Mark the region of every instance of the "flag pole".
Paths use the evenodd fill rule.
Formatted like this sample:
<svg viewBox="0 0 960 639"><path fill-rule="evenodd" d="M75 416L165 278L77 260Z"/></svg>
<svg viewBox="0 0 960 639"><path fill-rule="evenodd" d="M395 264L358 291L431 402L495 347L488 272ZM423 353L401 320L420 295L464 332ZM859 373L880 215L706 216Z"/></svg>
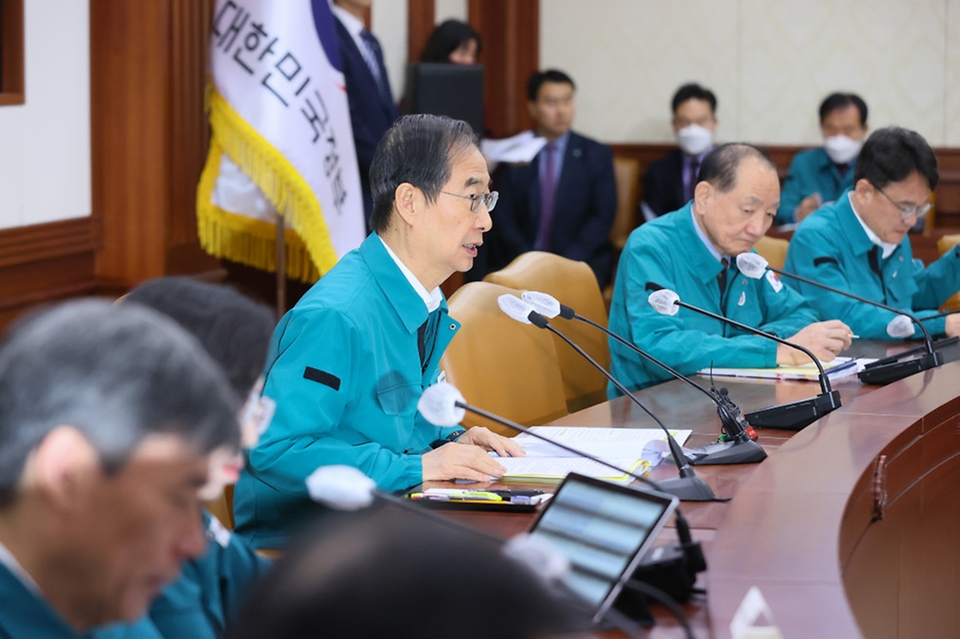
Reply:
<svg viewBox="0 0 960 639"><path fill-rule="evenodd" d="M286 272L285 229L285 225L283 215L278 210L277 214L276 233L276 294L277 316L278 320L283 316L286 310Z"/></svg>

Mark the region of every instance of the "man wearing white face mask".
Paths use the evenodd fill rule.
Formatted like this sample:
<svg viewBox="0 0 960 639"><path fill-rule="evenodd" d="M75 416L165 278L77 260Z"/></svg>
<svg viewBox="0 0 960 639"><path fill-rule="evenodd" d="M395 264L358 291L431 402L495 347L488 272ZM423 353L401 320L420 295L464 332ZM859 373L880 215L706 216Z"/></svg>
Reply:
<svg viewBox="0 0 960 639"><path fill-rule="evenodd" d="M673 96L671 103L673 115L672 125L680 148L649 165L643 179L643 198L641 210L646 221L683 207L693 196L693 190L696 185L700 165L705 157L714 147L714 134L718 123L715 114L717 102L714 92L694 82L680 87Z"/></svg>
<svg viewBox="0 0 960 639"><path fill-rule="evenodd" d="M856 160L868 132L867 119L868 109L864 101L855 93L833 93L821 103L819 110L820 124L824 142L823 146L798 153L793 159L783 188L780 207L777 214L776 223L780 225L800 222L807 216L821 207L834 202L843 192L852 187Z"/></svg>

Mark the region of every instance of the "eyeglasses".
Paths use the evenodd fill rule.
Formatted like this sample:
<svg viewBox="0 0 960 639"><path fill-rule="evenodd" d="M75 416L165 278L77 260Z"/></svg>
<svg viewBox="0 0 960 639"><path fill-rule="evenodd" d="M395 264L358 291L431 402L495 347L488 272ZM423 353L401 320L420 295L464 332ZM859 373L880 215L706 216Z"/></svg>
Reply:
<svg viewBox="0 0 960 639"><path fill-rule="evenodd" d="M879 192L885 196L900 212L901 219L906 220L915 215L918 219L923 217L928 212L932 206L930 202L915 206L903 206L895 201L881 189L877 187L873 187Z"/></svg>
<svg viewBox="0 0 960 639"><path fill-rule="evenodd" d="M499 198L498 191L493 191L484 194L478 193L467 195L461 195L440 190L439 192L456 197L470 200L470 211L476 213L481 203L485 205L488 213L493 211Z"/></svg>

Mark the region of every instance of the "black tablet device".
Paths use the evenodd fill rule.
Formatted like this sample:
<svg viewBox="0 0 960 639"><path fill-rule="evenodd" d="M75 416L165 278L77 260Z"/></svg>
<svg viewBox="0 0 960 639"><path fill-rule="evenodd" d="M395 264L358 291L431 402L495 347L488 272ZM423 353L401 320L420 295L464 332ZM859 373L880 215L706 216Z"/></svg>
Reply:
<svg viewBox="0 0 960 639"><path fill-rule="evenodd" d="M593 613L593 623L598 622L610 607L679 503L678 498L662 493L608 482L570 473L535 521L530 531L531 536L544 540L570 559L571 569L566 578L566 585L584 600Z"/></svg>

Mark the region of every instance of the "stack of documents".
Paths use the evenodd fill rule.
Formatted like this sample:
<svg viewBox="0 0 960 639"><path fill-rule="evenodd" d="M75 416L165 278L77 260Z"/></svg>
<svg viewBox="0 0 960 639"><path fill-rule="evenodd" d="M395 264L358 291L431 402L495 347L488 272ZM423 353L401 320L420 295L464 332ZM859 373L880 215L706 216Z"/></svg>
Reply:
<svg viewBox="0 0 960 639"><path fill-rule="evenodd" d="M761 378L785 380L796 380L817 381L819 377L819 371L815 364L811 363L799 366L780 366L773 368L708 368L700 370L698 374L709 377L712 371L713 377L736 378ZM866 358L854 359L847 357L838 357L831 361L821 363L830 381L853 375L862 370L864 365L875 360Z"/></svg>
<svg viewBox="0 0 960 639"><path fill-rule="evenodd" d="M540 427L530 428L530 430L592 455L631 472L643 472L660 461L666 437L661 429L602 428L586 427ZM629 483L632 478L589 459L579 456L527 434L520 434L514 440L526 450L526 458L497 457L497 461L508 470L503 480L562 480L568 473L573 472L592 477ZM691 434L691 430L670 430L671 434L682 445Z"/></svg>

